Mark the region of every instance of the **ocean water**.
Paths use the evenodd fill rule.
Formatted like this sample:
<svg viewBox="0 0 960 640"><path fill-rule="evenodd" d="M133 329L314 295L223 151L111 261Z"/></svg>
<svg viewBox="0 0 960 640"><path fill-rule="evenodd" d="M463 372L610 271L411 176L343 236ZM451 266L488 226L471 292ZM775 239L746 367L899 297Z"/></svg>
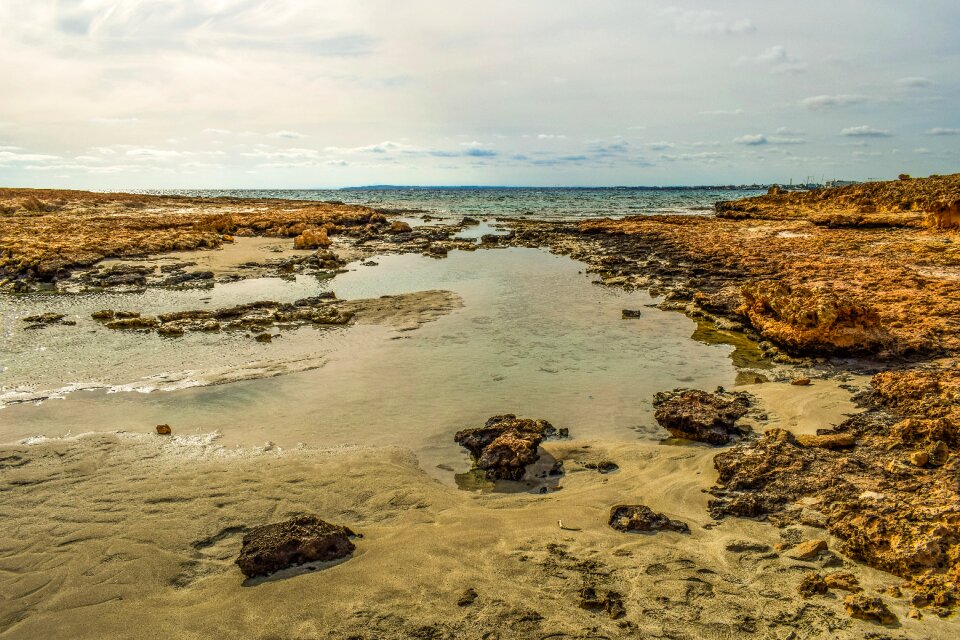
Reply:
<svg viewBox="0 0 960 640"><path fill-rule="evenodd" d="M702 215L712 213L715 202L736 199L762 194L763 190L743 188L647 188L623 187L601 188L532 188L464 187L435 188L419 187L365 187L334 190L145 190L138 193L214 197L274 198L320 201L335 201L393 210L427 213L439 216L497 216L515 218L558 219L579 219L593 217L618 217L672 213Z"/></svg>

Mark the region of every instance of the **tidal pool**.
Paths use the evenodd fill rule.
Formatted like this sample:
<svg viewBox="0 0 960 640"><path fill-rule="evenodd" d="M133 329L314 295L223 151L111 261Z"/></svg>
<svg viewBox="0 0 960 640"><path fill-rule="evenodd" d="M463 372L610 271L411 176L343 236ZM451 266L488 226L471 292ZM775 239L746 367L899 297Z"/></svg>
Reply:
<svg viewBox="0 0 960 640"><path fill-rule="evenodd" d="M654 299L642 291L627 292L597 285L581 263L537 249L513 248L450 253L444 260L413 254L376 256L376 266L351 265L351 270L333 278L255 279L196 290L153 290L146 293L31 297L0 301L5 327L4 392L10 401L15 391L93 386L101 390L66 393L62 399L11 404L0 411L0 440L7 442L41 434L49 436L105 430L151 431L156 424L169 423L177 434L222 431L224 444L291 446L400 445L414 449L424 467L452 478L443 468L463 470L464 454L452 441L453 432L502 413L542 418L569 429L575 439L658 440L666 435L652 419L652 394L679 386L706 388L734 385L738 371L731 359L733 345L692 339L698 325L680 313L657 310ZM331 290L346 300L427 290L446 289L461 295L465 306L411 332L369 325L335 329L302 328L284 331L271 344L260 344L243 334L188 334L182 338L111 331L88 319L91 312L100 308L133 309L151 313L182 309L214 308L263 299L286 301ZM19 317L46 310L75 315L78 325L25 331ZM251 378L222 384L237 367L252 370ZM622 309L640 309L640 318L622 319ZM120 390L174 389L141 394Z"/></svg>

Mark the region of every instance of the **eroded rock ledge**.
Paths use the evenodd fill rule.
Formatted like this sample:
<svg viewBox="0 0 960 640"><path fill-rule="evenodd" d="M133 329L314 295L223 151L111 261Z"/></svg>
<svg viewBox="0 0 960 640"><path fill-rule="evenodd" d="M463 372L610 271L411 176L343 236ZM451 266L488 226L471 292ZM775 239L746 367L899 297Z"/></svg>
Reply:
<svg viewBox="0 0 960 640"><path fill-rule="evenodd" d="M538 449L543 439L557 435L566 436L566 429L557 430L548 421L519 418L511 413L492 417L486 422L484 427L461 430L455 434L454 440L470 452L476 468L485 472L486 478L490 480L509 480L518 481L522 479L528 466L537 461L540 456Z"/></svg>

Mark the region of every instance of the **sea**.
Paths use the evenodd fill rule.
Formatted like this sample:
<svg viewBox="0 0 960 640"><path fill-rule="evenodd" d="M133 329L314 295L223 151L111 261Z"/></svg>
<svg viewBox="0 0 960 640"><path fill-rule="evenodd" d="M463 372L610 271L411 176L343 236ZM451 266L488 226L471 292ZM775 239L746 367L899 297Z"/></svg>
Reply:
<svg viewBox="0 0 960 640"><path fill-rule="evenodd" d="M715 202L755 196L764 192L760 187L610 187L604 188L534 187L427 187L371 186L339 189L269 190L141 190L137 193L199 197L273 198L358 204L401 213L429 214L443 217L460 215L544 219L579 219L595 217L622 217L638 215L673 214L705 215L713 212Z"/></svg>

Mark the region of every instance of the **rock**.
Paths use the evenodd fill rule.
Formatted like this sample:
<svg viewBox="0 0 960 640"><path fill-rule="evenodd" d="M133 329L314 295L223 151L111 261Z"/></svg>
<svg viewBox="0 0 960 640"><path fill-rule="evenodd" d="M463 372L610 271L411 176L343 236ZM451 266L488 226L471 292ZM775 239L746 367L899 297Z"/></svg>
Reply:
<svg viewBox="0 0 960 640"><path fill-rule="evenodd" d="M24 322L40 325L45 325L61 323L62 320L66 317L65 314L61 314L50 312L42 313L44 314L28 316L21 319Z"/></svg>
<svg viewBox="0 0 960 640"><path fill-rule="evenodd" d="M929 460L929 456L928 452L924 451L917 451L910 454L909 459L912 464L918 467L922 467L926 465Z"/></svg>
<svg viewBox="0 0 960 640"><path fill-rule="evenodd" d="M477 219L467 216L462 219L461 224L463 226L472 226L479 225L479 221Z"/></svg>
<svg viewBox="0 0 960 640"><path fill-rule="evenodd" d="M139 330L156 328L161 323L155 318L147 316L148 317L132 317L114 320L106 323L107 328L123 330Z"/></svg>
<svg viewBox="0 0 960 640"><path fill-rule="evenodd" d="M478 597L478 593L472 588L468 588L461 595L458 599L457 605L463 607L471 605Z"/></svg>
<svg viewBox="0 0 960 640"><path fill-rule="evenodd" d="M783 189L779 185L775 184L768 187L767 195L780 195L783 193Z"/></svg>
<svg viewBox="0 0 960 640"><path fill-rule="evenodd" d="M180 327L176 326L162 326L162 325L156 329L159 335L170 337L178 337L184 335L184 329Z"/></svg>
<svg viewBox="0 0 960 640"><path fill-rule="evenodd" d="M853 434L847 433L840 433L838 434L825 434L821 435L805 434L800 434L795 436L795 441L799 446L829 449L840 449L854 446L855 440Z"/></svg>
<svg viewBox="0 0 960 640"><path fill-rule="evenodd" d="M597 462L588 462L584 464L584 467L588 469L593 469L602 474L607 474L618 470L619 466L615 463L609 460L604 460Z"/></svg>
<svg viewBox="0 0 960 640"><path fill-rule="evenodd" d="M680 521L672 520L663 514L655 512L645 505L617 505L612 508L609 519L609 526L619 531L626 532L656 532L664 530L673 531L681 533L689 533L689 525Z"/></svg>
<svg viewBox="0 0 960 640"><path fill-rule="evenodd" d="M156 426L156 433L160 435L172 435L171 427L167 424L161 424Z"/></svg>
<svg viewBox="0 0 960 640"><path fill-rule="evenodd" d="M272 335L269 333L260 333L255 336L255 341L263 343L268 343L272 342Z"/></svg>
<svg viewBox="0 0 960 640"><path fill-rule="evenodd" d="M448 253L448 249L442 245L438 244L431 244L428 248L427 252L431 255L440 256L446 256Z"/></svg>
<svg viewBox="0 0 960 640"><path fill-rule="evenodd" d="M811 385L811 380L808 378L797 378L792 380L790 384L796 386L807 386Z"/></svg>
<svg viewBox="0 0 960 640"><path fill-rule="evenodd" d="M634 319L642 317L642 314L640 310L636 310L624 309L622 312L622 319Z"/></svg>
<svg viewBox="0 0 960 640"><path fill-rule="evenodd" d="M607 591L606 596L601 598L593 587L584 587L580 593L580 607L587 610L594 611L604 611L609 615L611 619L619 619L626 615L626 611L621 594L615 591Z"/></svg>
<svg viewBox="0 0 960 640"><path fill-rule="evenodd" d="M827 549L827 544L825 540L816 539L803 542L795 546L786 555L794 560L810 560L816 558L819 554Z"/></svg>
<svg viewBox="0 0 960 640"><path fill-rule="evenodd" d="M114 315L116 319L129 319L138 318L141 316L140 312L132 311L116 311Z"/></svg>
<svg viewBox="0 0 960 640"><path fill-rule="evenodd" d="M937 441L928 452L928 464L934 467L940 467L946 464L950 454L950 450L944 441Z"/></svg>
<svg viewBox="0 0 960 640"><path fill-rule="evenodd" d="M841 290L824 290L798 286L790 286L778 280L766 280L743 286L740 291L745 303L737 310L765 337L796 354L808 353L818 355L860 353L874 353L891 343L890 333L881 325L879 313L871 306L849 298Z"/></svg>
<svg viewBox="0 0 960 640"><path fill-rule="evenodd" d="M719 445L728 444L733 436L743 434L735 425L738 419L747 413L749 406L748 396L743 393L728 393L721 390L713 394L700 390L678 389L671 392L661 392L654 395L655 417L658 423L677 437Z"/></svg>
<svg viewBox="0 0 960 640"><path fill-rule="evenodd" d="M387 233L394 234L409 233L413 231L410 225L404 221L396 220L390 224L386 231Z"/></svg>
<svg viewBox="0 0 960 640"><path fill-rule="evenodd" d="M481 236L481 244L488 245L492 244L493 245L500 244L501 236L494 234L485 234Z"/></svg>
<svg viewBox="0 0 960 640"><path fill-rule="evenodd" d="M847 572L835 572L827 575L824 579L827 586L831 589L835 589L847 591L853 593L863 592L863 590L854 574Z"/></svg>
<svg viewBox="0 0 960 640"><path fill-rule="evenodd" d="M871 621L875 621L885 625L898 623L898 619L889 609L885 603L878 597L872 597L860 594L857 594L844 597L844 605L848 614L854 618Z"/></svg>
<svg viewBox="0 0 960 640"><path fill-rule="evenodd" d="M350 538L355 534L348 528L328 523L313 515L301 515L286 521L257 527L243 537L241 551L236 563L248 578L267 575L286 568L310 562L336 560L350 555L356 549Z"/></svg>
<svg viewBox="0 0 960 640"><path fill-rule="evenodd" d="M97 320L113 320L115 317L115 311L111 310L101 310L91 314L91 318Z"/></svg>
<svg viewBox="0 0 960 640"><path fill-rule="evenodd" d="M299 235L294 238L294 249L316 249L330 246L333 242L329 239L326 228L307 228Z"/></svg>
<svg viewBox="0 0 960 640"><path fill-rule="evenodd" d="M734 553L742 553L746 552L755 553L766 553L770 552L771 548L769 545L762 543L758 543L746 540L734 540L725 546L726 551Z"/></svg>
<svg viewBox="0 0 960 640"><path fill-rule="evenodd" d="M828 593L828 584L821 575L815 572L809 572L803 578L798 587L798 591L804 598L808 598L814 595L823 595Z"/></svg>
<svg viewBox="0 0 960 640"><path fill-rule="evenodd" d="M556 430L548 421L517 418L513 413L489 418L484 427L461 430L455 434L454 441L470 451L476 468L484 471L487 478L491 480L505 479L510 480L521 480L528 465L539 459L538 448L543 439L556 434Z"/></svg>

